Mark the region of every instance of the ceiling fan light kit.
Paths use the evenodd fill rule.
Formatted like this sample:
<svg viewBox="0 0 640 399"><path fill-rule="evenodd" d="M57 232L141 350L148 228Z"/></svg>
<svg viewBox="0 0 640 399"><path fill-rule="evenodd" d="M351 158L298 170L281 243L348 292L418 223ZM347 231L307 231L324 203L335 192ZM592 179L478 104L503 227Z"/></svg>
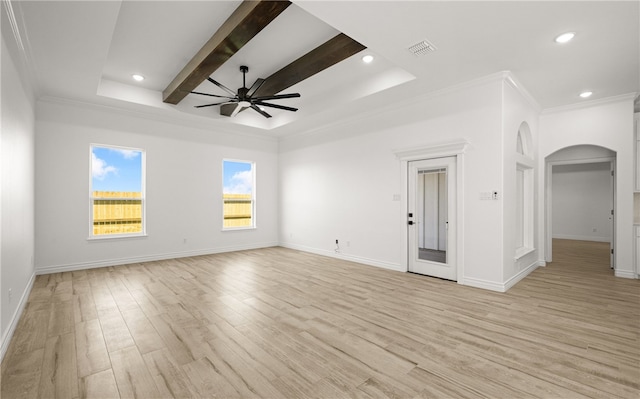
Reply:
<svg viewBox="0 0 640 399"><path fill-rule="evenodd" d="M248 66L241 65L239 69L243 76L243 86L235 92L210 77L207 80L217 86L228 94L230 94L225 96L194 91L190 92L194 94L220 98L225 100L214 103L195 106L195 108L199 108L230 104L235 104L235 108L230 116L232 117L236 115L245 108L250 108L267 118L273 117L262 109L268 107L295 112L299 109L291 107L270 103L263 102L266 101L301 97L299 93L283 94L279 94L267 96L255 96L256 93L265 82L266 79L258 78L249 89L246 86L246 74L249 70Z"/></svg>

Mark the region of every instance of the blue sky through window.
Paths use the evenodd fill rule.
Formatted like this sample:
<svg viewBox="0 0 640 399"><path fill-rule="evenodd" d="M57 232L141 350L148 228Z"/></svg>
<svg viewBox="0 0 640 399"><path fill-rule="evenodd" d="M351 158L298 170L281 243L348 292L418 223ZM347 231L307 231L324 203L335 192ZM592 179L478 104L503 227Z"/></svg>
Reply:
<svg viewBox="0 0 640 399"><path fill-rule="evenodd" d="M92 191L109 191L142 192L142 151L107 147L92 146L91 153Z"/></svg>
<svg viewBox="0 0 640 399"><path fill-rule="evenodd" d="M223 194L251 194L253 186L253 178L252 163L248 162L229 161L225 160L223 162Z"/></svg>

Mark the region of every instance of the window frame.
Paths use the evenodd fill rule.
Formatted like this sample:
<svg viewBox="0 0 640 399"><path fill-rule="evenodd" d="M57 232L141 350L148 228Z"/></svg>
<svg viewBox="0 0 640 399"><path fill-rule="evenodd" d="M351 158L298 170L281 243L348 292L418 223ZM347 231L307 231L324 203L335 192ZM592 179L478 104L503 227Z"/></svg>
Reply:
<svg viewBox="0 0 640 399"><path fill-rule="evenodd" d="M221 209L222 219L222 231L231 231L252 230L257 229L256 194L256 162L254 161L226 158L222 158L222 167L221 171L222 181L221 187L222 195ZM251 165L252 182L250 203L251 217L251 225L247 226L225 226L225 201L224 197L225 193L224 191L225 181L225 162L242 163Z"/></svg>
<svg viewBox="0 0 640 399"><path fill-rule="evenodd" d="M139 148L114 145L95 143L90 143L89 148L89 235L88 240L106 240L147 237L146 224L146 150ZM141 207L141 231L133 233L109 234L94 234L94 201L102 199L104 197L94 197L93 194L92 154L95 147L118 150L128 150L140 152L141 161L141 191L140 195ZM130 198L109 198L116 200L121 199L125 200Z"/></svg>

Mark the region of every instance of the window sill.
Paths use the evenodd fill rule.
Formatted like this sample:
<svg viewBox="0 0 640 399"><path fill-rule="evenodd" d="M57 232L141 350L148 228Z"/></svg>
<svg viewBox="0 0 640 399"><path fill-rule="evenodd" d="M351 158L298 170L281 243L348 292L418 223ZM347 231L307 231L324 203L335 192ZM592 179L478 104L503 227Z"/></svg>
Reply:
<svg viewBox="0 0 640 399"><path fill-rule="evenodd" d="M122 235L124 234L116 235L93 236L88 237L86 241L101 241L110 240L133 239L142 239L147 237L149 236L145 233L141 233L143 234L130 234Z"/></svg>
<svg viewBox="0 0 640 399"><path fill-rule="evenodd" d="M516 250L514 261L515 259L516 261L525 256L535 251L535 248L521 247Z"/></svg>
<svg viewBox="0 0 640 399"><path fill-rule="evenodd" d="M254 226L250 226L252 227L232 227L224 228L220 231L224 232L237 231L250 230L254 230L258 229Z"/></svg>

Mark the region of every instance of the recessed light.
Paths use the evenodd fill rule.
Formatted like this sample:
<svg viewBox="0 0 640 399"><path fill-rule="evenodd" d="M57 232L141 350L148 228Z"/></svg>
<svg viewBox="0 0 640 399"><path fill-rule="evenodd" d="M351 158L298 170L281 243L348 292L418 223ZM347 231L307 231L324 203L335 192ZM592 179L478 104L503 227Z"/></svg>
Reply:
<svg viewBox="0 0 640 399"><path fill-rule="evenodd" d="M366 63L371 63L373 61L374 57L371 55L366 55L362 57L362 61Z"/></svg>
<svg viewBox="0 0 640 399"><path fill-rule="evenodd" d="M579 94L581 95L578 95L582 98L586 98L590 97L593 93L590 91L586 91Z"/></svg>
<svg viewBox="0 0 640 399"><path fill-rule="evenodd" d="M575 32L568 32L558 36L555 38L555 42L558 43L563 44L568 42L572 40L575 36Z"/></svg>
<svg viewBox="0 0 640 399"><path fill-rule="evenodd" d="M132 74L132 78L137 81L139 82L144 80L145 79L144 76L138 74L134 74L133 76Z"/></svg>

